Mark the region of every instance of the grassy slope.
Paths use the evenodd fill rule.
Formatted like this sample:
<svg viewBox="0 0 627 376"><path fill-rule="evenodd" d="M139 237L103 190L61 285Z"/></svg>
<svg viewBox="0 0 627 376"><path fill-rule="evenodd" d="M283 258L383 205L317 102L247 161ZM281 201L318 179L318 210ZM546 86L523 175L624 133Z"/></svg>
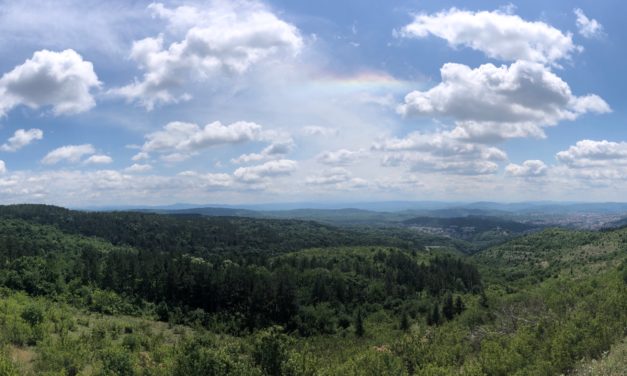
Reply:
<svg viewBox="0 0 627 376"><path fill-rule="evenodd" d="M603 353L603 355L600 359L596 359L584 362L573 371L572 376L620 376L627 375L627 337L613 346L610 351Z"/></svg>
<svg viewBox="0 0 627 376"><path fill-rule="evenodd" d="M568 365L567 355L559 353L555 349L572 349L585 358L599 357L620 330L621 321L610 323L602 317L611 317L613 309L622 309L627 302L616 266L625 259L627 244L627 229L601 233L559 230L550 230L520 238L482 252L472 257L481 267L488 284L489 310L482 308L475 296L464 297L469 309L457 319L437 328L427 327L422 318L412 319L412 328L406 335L399 329L397 320L382 311L371 314L365 319L366 334L362 339L355 336L352 326L333 335L296 339L295 349L308 353L319 374L337 374L338 370L345 370L344 374L365 374L350 369L365 369L364 355L379 357L389 353L392 359L419 359L438 369L439 374L457 374L478 369L507 370L506 366L526 366L529 373L543 368L542 363L524 363L539 353L547 353L556 361ZM107 316L86 312L42 298L31 298L19 293L4 291L0 297L0 333L6 356L17 363L21 374L43 374L62 369L64 364L76 362L84 374L96 374L103 365L103 357L107 348L126 349L138 367L165 371L172 360L176 344L192 332L191 328L173 327L144 318L132 318L124 316ZM627 345L623 342L615 345L610 352L597 361L588 360L575 371L582 375L611 374L625 369L625 353ZM45 306L46 315L41 328L43 339L36 348L27 344L33 334L20 314L33 304ZM337 247L330 249L312 249L299 251L306 254L331 257L337 253L368 253L370 247ZM246 348L248 339L215 335L215 341L227 347L241 349ZM581 321L584 314L600 309L598 319ZM136 346L132 342L133 333L140 337L140 344ZM603 331L598 342L590 342L599 331ZM96 240L75 237L76 241L87 242ZM535 331L540 327L548 332L542 335ZM567 337L573 333L581 333L581 338ZM54 230L59 237L68 236ZM79 350L78 359L71 354ZM498 344L491 351L489 344Z"/></svg>

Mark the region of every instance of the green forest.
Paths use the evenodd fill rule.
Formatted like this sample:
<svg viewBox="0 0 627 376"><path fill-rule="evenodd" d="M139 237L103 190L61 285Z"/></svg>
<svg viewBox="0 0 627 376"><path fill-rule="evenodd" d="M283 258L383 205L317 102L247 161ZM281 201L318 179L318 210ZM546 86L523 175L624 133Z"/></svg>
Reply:
<svg viewBox="0 0 627 376"><path fill-rule="evenodd" d="M627 227L597 232L549 228L487 247L467 241L420 233L409 228L371 226L341 227L304 220L119 212L87 212L42 205L0 206L0 375L512 375L627 375Z"/></svg>

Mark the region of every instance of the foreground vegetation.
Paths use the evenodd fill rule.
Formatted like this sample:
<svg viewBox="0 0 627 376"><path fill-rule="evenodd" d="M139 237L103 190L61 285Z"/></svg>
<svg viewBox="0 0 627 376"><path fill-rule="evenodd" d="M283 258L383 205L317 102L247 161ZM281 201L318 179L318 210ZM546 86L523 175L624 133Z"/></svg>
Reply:
<svg viewBox="0 0 627 376"><path fill-rule="evenodd" d="M421 237L399 237L380 229L338 229L309 222L123 213L80 213L52 207L16 206L0 209L0 375L388 375L506 375L603 374L604 370L624 370L624 338L627 334L627 230L584 232L548 230L513 240L468 257L446 244L426 251Z"/></svg>

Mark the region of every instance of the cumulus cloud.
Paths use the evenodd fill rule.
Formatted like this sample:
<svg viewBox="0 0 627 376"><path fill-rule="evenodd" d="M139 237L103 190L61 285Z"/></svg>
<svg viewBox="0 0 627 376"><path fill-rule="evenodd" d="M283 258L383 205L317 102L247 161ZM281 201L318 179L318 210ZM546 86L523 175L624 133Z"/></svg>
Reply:
<svg viewBox="0 0 627 376"><path fill-rule="evenodd" d="M535 177L542 176L546 175L547 171L547 166L543 161L539 160L525 160L521 165L515 164L510 164L506 166L506 174L516 177Z"/></svg>
<svg viewBox="0 0 627 376"><path fill-rule="evenodd" d="M298 164L295 160L282 159L278 160L272 160L259 165L238 168L233 172L234 177L240 181L247 183L256 183L261 182L266 179L272 177L290 175L296 170Z"/></svg>
<svg viewBox="0 0 627 376"><path fill-rule="evenodd" d="M0 146L0 151L10 152L14 152L30 144L34 141L43 139L43 131L39 129L34 128L28 130L20 129L16 130L13 136L8 139L6 143Z"/></svg>
<svg viewBox="0 0 627 376"><path fill-rule="evenodd" d="M95 106L95 101L91 93L91 89L100 87L100 83L91 62L83 60L81 56L73 50L69 49L61 52L56 52L45 50L35 52L32 57L0 78L0 115L4 115L16 106L23 105L36 109L50 105L55 115L80 113L88 110Z"/></svg>
<svg viewBox="0 0 627 376"><path fill-rule="evenodd" d="M319 136L326 137L337 136L339 133L338 129L318 126L306 126L302 128L304 135L311 136Z"/></svg>
<svg viewBox="0 0 627 376"><path fill-rule="evenodd" d="M180 153L172 153L170 154L163 155L159 158L163 161L167 163L177 163L182 162L190 158L191 156L190 154Z"/></svg>
<svg viewBox="0 0 627 376"><path fill-rule="evenodd" d="M373 151L385 152L381 163L385 166L396 166L403 165L407 166L413 171L420 171L443 172L461 175L477 175L492 174L498 171L498 163L507 159L506 153L501 149L484 145L465 142L455 138L453 132L445 131L444 132L424 133L414 132L403 138L390 138L374 143L372 147Z"/></svg>
<svg viewBox="0 0 627 376"><path fill-rule="evenodd" d="M219 122L214 122L201 127L196 124L180 122L172 122L164 126L163 130L151 133L146 136L146 140L141 149L142 153L159 152L167 152L190 153L213 146L223 144L235 144L260 139L262 135L261 126L257 124L249 122L236 122L229 125L224 125ZM142 157L148 154L138 154Z"/></svg>
<svg viewBox="0 0 627 376"><path fill-rule="evenodd" d="M231 162L235 164L246 164L254 162L258 162L263 160L267 158L267 156L260 153L249 153L247 154L243 154L236 158L231 159Z"/></svg>
<svg viewBox="0 0 627 376"><path fill-rule="evenodd" d="M289 153L293 150L295 146L294 141L290 138L284 140L276 141L272 143L262 150L262 154L270 156L277 155L284 155Z"/></svg>
<svg viewBox="0 0 627 376"><path fill-rule="evenodd" d="M349 171L341 167L335 167L323 171L319 174L307 177L305 183L318 186L332 186L337 189L350 189L366 187L368 183L365 179L353 177Z"/></svg>
<svg viewBox="0 0 627 376"><path fill-rule="evenodd" d="M180 93L189 81L205 81L218 74L240 74L246 71L253 65L271 56L297 54L303 46L303 41L297 28L278 17L268 9L256 2L240 2L212 1L204 8L189 6L169 8L159 2L149 6L155 16L166 20L174 31L186 30L183 39L172 43L166 46L165 36L151 37L134 42L130 56L144 72L143 78L126 86L112 90L112 93L126 98L130 101L137 101L149 110L159 103L171 103L190 98L188 94Z"/></svg>
<svg viewBox="0 0 627 376"><path fill-rule="evenodd" d="M506 160L507 156L503 151L495 147L489 147L479 144L474 144L460 141L454 137L452 132L444 132L428 133L414 132L403 138L390 138L374 143L372 149L376 151L390 151L394 152L403 151L414 151L433 154L442 157L448 157L479 158L498 161Z"/></svg>
<svg viewBox="0 0 627 376"><path fill-rule="evenodd" d="M233 178L231 175L223 173L200 173L193 171L184 171L180 173L179 172L178 176L185 177L191 177L196 178L200 182L202 187L207 188L217 188L221 187L223 188L230 187L233 183Z"/></svg>
<svg viewBox="0 0 627 376"><path fill-rule="evenodd" d="M610 165L627 165L627 142L615 142L604 140L599 141L591 140L582 140L577 142L574 146L570 146L567 150L558 152L556 155L558 161L570 167L580 168L585 167L602 167Z"/></svg>
<svg viewBox="0 0 627 376"><path fill-rule="evenodd" d="M295 146L294 141L290 138L286 138L288 139L273 142L262 150L260 153L252 153L240 155L240 156L231 160L232 163L239 164L244 164L254 162L258 162L262 160L269 159L281 159L287 154L291 152Z"/></svg>
<svg viewBox="0 0 627 376"><path fill-rule="evenodd" d="M149 158L149 154L145 152L138 152L138 153L134 155L131 159L133 160L131 161L138 161L142 160L147 159Z"/></svg>
<svg viewBox="0 0 627 376"><path fill-rule="evenodd" d="M106 155L92 155L84 161L84 164L109 164L113 162L113 160L110 156Z"/></svg>
<svg viewBox="0 0 627 376"><path fill-rule="evenodd" d="M565 34L559 30L543 22L533 22L527 21L516 15L498 11L487 11L473 12L452 8L447 10L433 14L418 14L411 23L402 28L396 35L408 38L424 38L431 35L444 39L453 47L465 46L485 53L488 57L507 61L524 60L547 64L552 64L559 60L570 58L574 52L581 48L574 44L570 33Z"/></svg>
<svg viewBox="0 0 627 376"><path fill-rule="evenodd" d="M152 166L149 164L142 164L136 163L124 169L124 172L131 173L140 173L147 172L151 170L152 170Z"/></svg>
<svg viewBox="0 0 627 376"><path fill-rule="evenodd" d="M346 165L350 164L354 162L362 155L362 151L353 151L345 149L341 149L334 151L325 151L319 154L316 158L317 161L323 164L332 165Z"/></svg>
<svg viewBox="0 0 627 376"><path fill-rule="evenodd" d="M382 160L382 166L394 166L405 165L409 167L410 171L419 172L436 172L457 175L484 175L493 174L498 171L498 164L492 160L472 159L468 159L453 157L441 157L433 154L409 152L401 152L397 153L386 153Z"/></svg>
<svg viewBox="0 0 627 376"><path fill-rule="evenodd" d="M518 61L508 66L482 65L474 69L462 64L448 63L441 68L442 82L427 91L413 91L406 95L404 102L398 108L399 113L406 116L435 116L453 118L457 124L456 136L471 141L480 142L501 140L514 137L545 137L541 127L554 125L563 120L573 120L586 113L606 113L611 111L609 105L599 96L592 94L581 96L573 95L568 84L541 64L523 61Z"/></svg>
<svg viewBox="0 0 627 376"><path fill-rule="evenodd" d="M576 23L578 30L579 34L586 38L598 38L603 36L603 27L597 20L593 19L589 19L581 9L577 8L573 10L576 16Z"/></svg>
<svg viewBox="0 0 627 376"><path fill-rule="evenodd" d="M501 142L508 139L517 138L531 138L542 139L546 138L546 134L540 125L532 123L510 123L488 122L462 121L458 121L455 128L451 132L451 136L459 140L475 143L492 144Z"/></svg>
<svg viewBox="0 0 627 376"><path fill-rule="evenodd" d="M6 170L6 165L4 161L0 160L0 174L2 174L6 173L7 169Z"/></svg>
<svg viewBox="0 0 627 376"><path fill-rule="evenodd" d="M571 146L566 150L561 151L556 154L557 164L551 168L552 175L560 177L569 182L573 182L589 187L603 187L608 188L612 187L620 191L625 189L614 185L619 181L627 181L627 142L616 142L604 140L589 140L582 140Z"/></svg>
<svg viewBox="0 0 627 376"><path fill-rule="evenodd" d="M116 197L116 203L134 204L148 200L154 203L158 203L175 199L180 200L203 197L208 200L212 192L221 191L220 197L224 197L223 191L230 186L231 177L227 174L184 173L172 176L128 173L124 171L108 170L76 170L60 169L36 172L26 171L18 171L8 172L0 177L0 196L4 201L21 202L36 202L57 203L67 205L102 205L104 198Z"/></svg>
<svg viewBox="0 0 627 376"><path fill-rule="evenodd" d="M96 149L90 144L83 144L81 145L69 145L57 148L48 153L41 161L44 164L49 165L56 164L62 161L73 163L79 162L84 156L94 154Z"/></svg>

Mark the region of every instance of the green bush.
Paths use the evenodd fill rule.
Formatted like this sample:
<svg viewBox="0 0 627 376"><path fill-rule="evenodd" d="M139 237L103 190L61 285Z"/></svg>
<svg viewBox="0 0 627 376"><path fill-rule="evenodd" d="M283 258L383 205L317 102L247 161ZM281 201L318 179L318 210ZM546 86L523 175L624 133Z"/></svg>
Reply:
<svg viewBox="0 0 627 376"><path fill-rule="evenodd" d="M285 365L290 357L288 351L291 340L287 335L283 334L281 327L272 327L257 334L254 342L253 357L256 364L263 370L266 375L275 376L281 376Z"/></svg>
<svg viewBox="0 0 627 376"><path fill-rule="evenodd" d="M24 310L21 315L22 319L28 323L32 326L38 325L43 322L44 318L44 311L40 305L34 304L27 306Z"/></svg>
<svg viewBox="0 0 627 376"><path fill-rule="evenodd" d="M361 354L350 360L337 371L336 374L350 376L378 376L382 375L391 376L409 376L404 366L402 360L393 354L388 350L384 348L376 350L369 350Z"/></svg>
<svg viewBox="0 0 627 376"><path fill-rule="evenodd" d="M20 376L20 374L19 370L8 358L3 355L0 355L0 376Z"/></svg>
<svg viewBox="0 0 627 376"><path fill-rule="evenodd" d="M129 352L123 348L109 348L101 353L101 359L103 364L101 372L101 376L133 376L137 374L134 367L134 360Z"/></svg>
<svg viewBox="0 0 627 376"><path fill-rule="evenodd" d="M202 338L188 341L182 345L175 360L171 374L173 376L203 376L207 375L222 376L259 376L263 373L258 369L236 358L230 354L223 348L217 349L212 347L210 343Z"/></svg>
<svg viewBox="0 0 627 376"><path fill-rule="evenodd" d="M77 375L85 366L91 360L89 356L88 350L81 341L68 338L54 340L49 338L38 346L38 356L36 362L36 369L40 372L37 374L47 374L53 372L63 372L60 374L71 376Z"/></svg>
<svg viewBox="0 0 627 376"><path fill-rule="evenodd" d="M304 336L309 336L317 334L332 334L336 332L338 323L335 312L328 303L324 303L314 306L306 306L301 308L297 318L297 325L299 333Z"/></svg>

